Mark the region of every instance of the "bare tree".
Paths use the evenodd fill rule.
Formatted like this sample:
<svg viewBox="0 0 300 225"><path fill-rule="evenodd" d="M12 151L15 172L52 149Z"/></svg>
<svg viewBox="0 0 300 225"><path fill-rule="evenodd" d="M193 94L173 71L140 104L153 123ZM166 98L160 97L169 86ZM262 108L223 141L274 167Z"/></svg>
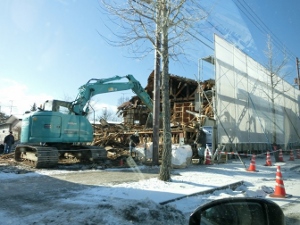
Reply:
<svg viewBox="0 0 300 225"><path fill-rule="evenodd" d="M9 115L7 115L3 112L0 112L0 123L4 123L9 117Z"/></svg>
<svg viewBox="0 0 300 225"><path fill-rule="evenodd" d="M116 25L117 29L112 30L108 27L117 39L115 40L103 36L109 44L116 46L129 46L136 57L141 58L154 51L159 55L162 60L162 64L161 85L163 85L162 98L163 106L162 110L163 120L163 151L162 162L159 179L169 181L171 177L171 143L170 114L169 89L169 58L178 61L180 55L185 56L186 53L184 43L190 41L196 37L197 33L195 27L198 22L208 15L201 7L198 0L192 0L188 1L184 0L130 0L121 3L116 0L101 0L104 9L108 12L112 22ZM161 34L161 43L157 42L156 34Z"/></svg>
<svg viewBox="0 0 300 225"><path fill-rule="evenodd" d="M266 89L262 89L264 93L271 102L272 112L272 143L277 143L276 126L276 114L275 99L280 95L281 95L289 90L284 90L283 82L284 78L285 80L290 73L291 72L286 72L285 69L288 63L288 58L286 53L284 51L283 56L283 57L278 59L278 56L274 50L271 37L268 35L267 43L267 47L264 53L267 59L267 63L265 66L267 73L266 71L268 78L268 83L266 84L270 88ZM282 87L282 91L277 91L281 89ZM270 89L270 92L266 91ZM278 87L281 86L281 88Z"/></svg>
<svg viewBox="0 0 300 225"><path fill-rule="evenodd" d="M30 111L36 111L37 109L36 103L32 103L34 104L32 105Z"/></svg>
<svg viewBox="0 0 300 225"><path fill-rule="evenodd" d="M187 0L175 0L171 1L167 0L130 0L121 3L117 0L100 0L104 10L112 23L116 26L112 28L108 25L106 26L111 32L115 38L114 40L109 34L109 37L102 33L98 32L110 45L118 47L129 46L130 53L134 53L129 57L136 57L140 59L148 55L153 53L153 50L158 50L159 54L162 56L161 48L157 48L156 37L156 28L161 35L165 26L166 30L164 31L168 33L168 57L178 61L179 57L188 55L184 44L193 40L197 39L198 32L197 27L197 23L207 17L208 13L200 6L199 1L195 0L185 1ZM164 9L166 10L165 14L166 18L156 16Z"/></svg>
<svg viewBox="0 0 300 225"><path fill-rule="evenodd" d="M127 102L131 99L128 97L124 97L123 95L123 97L118 99L118 105L121 105L125 102Z"/></svg>
<svg viewBox="0 0 300 225"><path fill-rule="evenodd" d="M98 120L103 119L107 121L109 120L114 121L118 120L116 118L116 114L109 110L105 107L104 107L101 114L98 116Z"/></svg>
<svg viewBox="0 0 300 225"><path fill-rule="evenodd" d="M169 59L168 55L169 51L168 45L169 41L168 30L168 20L170 11L168 9L166 2L164 1L161 6L162 7L161 12L162 17L161 19L162 35L161 39L162 43L161 55L162 61L162 83L164 87L162 91L162 99L163 105L162 103L163 127L163 140L164 140L163 144L162 163L160 169L159 179L165 181L170 180L171 176L171 161L172 153L171 151L172 137L170 125L170 113L169 90Z"/></svg>

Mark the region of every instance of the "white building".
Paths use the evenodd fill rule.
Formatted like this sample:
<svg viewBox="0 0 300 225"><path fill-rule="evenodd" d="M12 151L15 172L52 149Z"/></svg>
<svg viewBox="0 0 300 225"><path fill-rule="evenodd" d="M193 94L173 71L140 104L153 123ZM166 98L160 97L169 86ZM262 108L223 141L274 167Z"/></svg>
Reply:
<svg viewBox="0 0 300 225"><path fill-rule="evenodd" d="M21 128L22 118L16 117L18 116L11 115L4 123L0 124L0 144L3 144L4 138L8 135L10 131L12 131L16 141L20 139L20 134Z"/></svg>

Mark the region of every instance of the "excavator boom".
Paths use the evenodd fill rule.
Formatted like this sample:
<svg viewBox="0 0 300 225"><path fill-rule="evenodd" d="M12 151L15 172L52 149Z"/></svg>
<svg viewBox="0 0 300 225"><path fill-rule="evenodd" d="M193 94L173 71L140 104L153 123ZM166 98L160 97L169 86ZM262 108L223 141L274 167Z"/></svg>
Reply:
<svg viewBox="0 0 300 225"><path fill-rule="evenodd" d="M72 111L77 115L87 115L89 109L85 107L89 100L95 95L105 93L114 92L132 89L132 90L151 111L153 110L153 104L151 99L145 90L144 90L139 81L138 81L131 75L127 75L122 77L120 76L116 76L111 78L101 79L91 79L84 85L79 88L79 93L74 102L72 102ZM111 82L113 81L117 81L125 78L128 78L128 82Z"/></svg>

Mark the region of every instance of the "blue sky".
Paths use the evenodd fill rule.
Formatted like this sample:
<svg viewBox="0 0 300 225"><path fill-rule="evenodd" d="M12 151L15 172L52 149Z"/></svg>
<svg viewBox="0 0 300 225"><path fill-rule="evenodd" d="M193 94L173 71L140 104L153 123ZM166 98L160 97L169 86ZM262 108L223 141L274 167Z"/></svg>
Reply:
<svg viewBox="0 0 300 225"><path fill-rule="evenodd" d="M154 67L153 53L142 59L130 58L130 54L127 48L119 48L111 46L104 41L98 33L110 35L104 24L111 26L108 19L99 10L99 0L0 0L0 101L1 111L6 113L20 114L29 109L34 102L38 104L42 103L47 99L73 100L77 94L78 88L92 78L105 78L120 75L132 74L141 82L142 86L146 86L147 79ZM221 32L231 41L236 42L245 52L250 54L258 61L263 60L262 51L266 45L266 33L261 33L258 27L251 22L242 12L243 7L239 3L244 4L249 1L238 0L230 1L216 0L212 1L203 1L203 5L212 11L207 20L203 22L203 36L199 38L210 47L204 46L201 42L189 43L194 46L194 50L187 58L179 63L170 62L170 73L194 79L198 73L198 59L213 53L212 37L214 32ZM247 4L280 41L287 46L293 57L300 56L300 46L299 41L300 29L298 24L300 16L297 11L300 7L300 2L296 0L279 0L275 1L267 0L262 1L254 0ZM133 95L131 91L125 91L101 95L95 98L98 104L97 110L100 111L105 107L112 109L118 105L118 100L124 96L129 98ZM294 78L296 74L295 59L292 58L291 66ZM204 74L201 79L209 79L210 75Z"/></svg>

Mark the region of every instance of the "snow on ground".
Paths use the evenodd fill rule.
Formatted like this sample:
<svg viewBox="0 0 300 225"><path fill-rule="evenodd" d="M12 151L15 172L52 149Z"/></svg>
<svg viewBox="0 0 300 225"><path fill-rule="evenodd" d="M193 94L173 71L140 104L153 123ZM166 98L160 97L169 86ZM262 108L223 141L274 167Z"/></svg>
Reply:
<svg viewBox="0 0 300 225"><path fill-rule="evenodd" d="M231 196L235 197L248 196L262 198L268 198L283 206L294 201L298 198L300 184L299 173L300 159L295 159L295 161L289 161L287 156L285 156L285 162L275 163L271 166L264 166L266 160L264 156L256 158L255 166L258 172L251 172L247 171L250 165L250 158L243 158L245 165L238 159L229 160L228 163L223 164L205 165L191 165L183 169L176 169L172 170L172 182L164 182L155 178L143 180L143 174L140 174L141 180L137 182L124 183L116 185L95 186L81 191L74 192L72 197L57 199L57 206L46 212L27 216L21 219L17 218L6 218L9 216L0 211L0 217L9 219L10 224L125 224L188 224L188 218L195 208L204 203L217 199ZM276 174L277 166L280 166L285 189L287 194L294 195L288 198L270 198L269 194L274 192L276 181ZM209 190L234 183L241 181L244 183L234 190L228 188L214 191L208 194L192 195L196 193ZM55 170L40 170L40 172L24 174L23 177L30 176L50 176L54 173L64 173L67 171ZM0 182L5 182L6 179L20 179L18 174L0 173ZM141 167L129 168L139 174ZM168 204L159 204L170 200ZM170 201L177 198L181 198L180 200ZM59 208L65 207L64 212ZM184 197L188 195L192 196Z"/></svg>

